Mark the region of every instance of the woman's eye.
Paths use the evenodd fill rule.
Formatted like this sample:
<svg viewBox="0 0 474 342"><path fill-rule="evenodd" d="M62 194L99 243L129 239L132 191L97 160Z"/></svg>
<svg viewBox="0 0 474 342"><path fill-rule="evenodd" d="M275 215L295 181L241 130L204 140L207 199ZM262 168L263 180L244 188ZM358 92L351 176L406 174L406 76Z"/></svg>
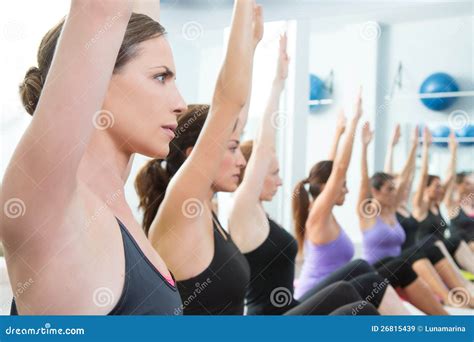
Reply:
<svg viewBox="0 0 474 342"><path fill-rule="evenodd" d="M161 83L165 83L166 79L166 75L162 74L158 75L154 76L156 77L153 77Z"/></svg>

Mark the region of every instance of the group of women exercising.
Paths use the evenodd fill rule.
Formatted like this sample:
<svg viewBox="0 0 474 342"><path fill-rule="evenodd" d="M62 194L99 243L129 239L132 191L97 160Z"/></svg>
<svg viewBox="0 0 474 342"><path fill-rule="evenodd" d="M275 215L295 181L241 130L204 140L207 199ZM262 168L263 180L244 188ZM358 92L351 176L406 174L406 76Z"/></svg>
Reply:
<svg viewBox="0 0 474 342"><path fill-rule="evenodd" d="M263 202L272 200L281 184L273 121L288 74L287 36L281 35L276 74L255 140L239 143L249 110L254 52L263 35L262 8L252 0L235 0L228 46L210 105L186 105L175 85L176 71L164 27L146 15L133 13L130 1L72 0L69 15L43 37L38 53L38 66L29 69L20 88L22 101L33 118L16 149L3 179L2 204L12 199L25 203L24 215L4 215L0 232L12 285L32 278L32 286L13 299L11 314L210 315L351 315L410 314L402 298L426 314L447 314L442 304L452 305L452 291L461 289L469 295L464 306L473 307L473 289L458 267L474 273L473 250L474 184L472 173L455 174L456 142L453 134L450 139L451 162L446 180L428 174L430 135L425 128L422 139L422 167L411 213L408 206L417 150L420 144L418 130L413 135L409 157L400 173L394 173L391 157L401 131L396 129L387 154L386 170L368 177L367 150L373 135L367 122L362 127L361 181L357 212L363 237L364 259L354 259L354 246L333 212L333 207L343 205L348 190L345 179L363 112L362 97L359 93L350 119L340 113L329 158L314 165L308 176L297 184L292 196L295 238L265 213ZM144 222L136 222L123 191L136 152L152 158L140 171L135 180ZM227 231L219 223L213 198L217 192L234 192ZM443 201L449 211L452 235L446 239L447 225L439 210ZM300 275L295 280L296 256L305 256ZM113 123L104 128L100 119L105 114ZM112 16L114 22L103 29Z"/></svg>

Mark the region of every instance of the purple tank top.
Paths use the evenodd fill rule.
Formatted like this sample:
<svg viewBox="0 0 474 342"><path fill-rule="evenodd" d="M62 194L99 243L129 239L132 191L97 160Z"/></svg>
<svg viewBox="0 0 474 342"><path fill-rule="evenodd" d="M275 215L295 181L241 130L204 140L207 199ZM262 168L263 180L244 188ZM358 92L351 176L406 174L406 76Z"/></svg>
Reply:
<svg viewBox="0 0 474 342"><path fill-rule="evenodd" d="M386 257L394 257L400 255L401 251L401 247L406 238L405 233L397 219L395 225L391 226L386 223L380 218L376 216L376 221L373 227L363 232L363 237L364 257L371 265Z"/></svg>
<svg viewBox="0 0 474 342"><path fill-rule="evenodd" d="M340 234L336 239L328 243L320 245L316 245L309 240L305 240L304 247L304 261L300 275L297 284L294 297L298 299L333 272L348 263L354 255L354 247L352 241L341 227Z"/></svg>

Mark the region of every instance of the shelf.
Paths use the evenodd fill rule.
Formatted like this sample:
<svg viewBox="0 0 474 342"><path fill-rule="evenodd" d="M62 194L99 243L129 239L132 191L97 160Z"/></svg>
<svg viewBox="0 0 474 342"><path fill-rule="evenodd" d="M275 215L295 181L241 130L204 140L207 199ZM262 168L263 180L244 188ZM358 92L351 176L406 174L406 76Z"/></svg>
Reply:
<svg viewBox="0 0 474 342"><path fill-rule="evenodd" d="M456 137L456 141L459 142L474 142L474 137ZM448 137L444 138L438 137L433 137L432 140L432 142L448 142L449 140L449 138Z"/></svg>
<svg viewBox="0 0 474 342"><path fill-rule="evenodd" d="M310 105L329 105L333 103L333 99L322 99L320 100L309 100L308 103Z"/></svg>
<svg viewBox="0 0 474 342"><path fill-rule="evenodd" d="M474 91L459 91L457 92L443 92L433 93L419 94L421 93L413 94L401 94L391 97L389 95L385 96L385 99L390 100L407 99L411 99L415 98L420 99L441 98L460 97L473 97L474 95Z"/></svg>

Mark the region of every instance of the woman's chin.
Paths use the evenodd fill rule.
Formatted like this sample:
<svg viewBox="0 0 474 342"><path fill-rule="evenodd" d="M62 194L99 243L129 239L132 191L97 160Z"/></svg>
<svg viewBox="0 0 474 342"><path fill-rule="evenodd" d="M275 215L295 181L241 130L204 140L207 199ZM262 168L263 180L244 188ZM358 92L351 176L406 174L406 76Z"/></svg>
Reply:
<svg viewBox="0 0 474 342"><path fill-rule="evenodd" d="M150 158L159 159L165 159L168 155L170 151L169 145L167 144L162 144L158 146L156 146L148 147L143 150L145 151L135 151L133 152L139 153L146 156Z"/></svg>
<svg viewBox="0 0 474 342"><path fill-rule="evenodd" d="M229 184L225 184L225 185L219 187L218 190L220 192L225 192L230 193L235 192L238 187L238 183L236 182L229 182Z"/></svg>

